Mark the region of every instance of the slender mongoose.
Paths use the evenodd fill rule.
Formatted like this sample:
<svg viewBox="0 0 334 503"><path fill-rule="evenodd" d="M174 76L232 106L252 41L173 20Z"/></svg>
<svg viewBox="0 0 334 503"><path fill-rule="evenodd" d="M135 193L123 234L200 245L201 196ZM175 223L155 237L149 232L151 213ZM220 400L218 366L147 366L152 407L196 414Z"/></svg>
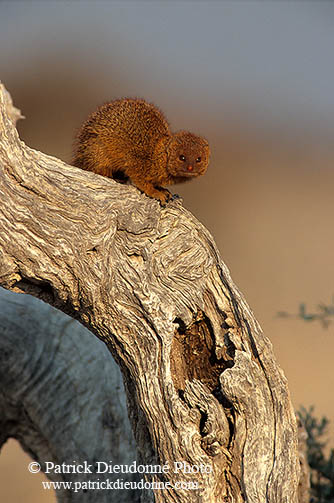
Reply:
<svg viewBox="0 0 334 503"><path fill-rule="evenodd" d="M104 104L91 114L81 127L75 142L74 165L83 169L124 182L130 179L134 185L148 196L159 200L164 206L172 197L171 193L162 186L188 181L205 173L208 166L210 152L208 142L204 139L187 131L171 133L168 123L162 113L156 106L141 99L123 98Z"/></svg>

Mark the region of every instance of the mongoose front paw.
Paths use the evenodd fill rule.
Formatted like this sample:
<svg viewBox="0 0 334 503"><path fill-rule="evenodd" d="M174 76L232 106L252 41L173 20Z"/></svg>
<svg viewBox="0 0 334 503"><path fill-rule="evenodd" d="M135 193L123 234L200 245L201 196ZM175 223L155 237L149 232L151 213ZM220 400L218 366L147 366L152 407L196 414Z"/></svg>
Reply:
<svg viewBox="0 0 334 503"><path fill-rule="evenodd" d="M162 207L165 207L168 202L172 200L173 196L172 195L167 189L160 187L156 189L158 190L157 191L153 197L157 198L159 200Z"/></svg>

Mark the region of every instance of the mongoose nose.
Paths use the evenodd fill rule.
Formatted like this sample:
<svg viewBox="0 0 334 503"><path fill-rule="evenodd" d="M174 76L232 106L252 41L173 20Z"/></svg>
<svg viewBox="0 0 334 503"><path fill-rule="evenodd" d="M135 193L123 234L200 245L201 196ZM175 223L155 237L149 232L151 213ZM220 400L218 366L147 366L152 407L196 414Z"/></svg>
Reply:
<svg viewBox="0 0 334 503"><path fill-rule="evenodd" d="M189 170L187 171L191 171L189 172L193 171L193 166L191 165L189 165L187 169Z"/></svg>

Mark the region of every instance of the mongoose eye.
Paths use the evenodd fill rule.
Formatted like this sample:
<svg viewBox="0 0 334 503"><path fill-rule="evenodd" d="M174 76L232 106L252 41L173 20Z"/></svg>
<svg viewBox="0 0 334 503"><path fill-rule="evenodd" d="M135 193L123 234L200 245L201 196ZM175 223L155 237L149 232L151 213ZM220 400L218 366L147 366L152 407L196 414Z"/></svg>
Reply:
<svg viewBox="0 0 334 503"><path fill-rule="evenodd" d="M185 156L181 154L179 157L179 158L181 161L185 161L186 160Z"/></svg>
<svg viewBox="0 0 334 503"><path fill-rule="evenodd" d="M201 162L201 157L199 156L196 160L197 163Z"/></svg>

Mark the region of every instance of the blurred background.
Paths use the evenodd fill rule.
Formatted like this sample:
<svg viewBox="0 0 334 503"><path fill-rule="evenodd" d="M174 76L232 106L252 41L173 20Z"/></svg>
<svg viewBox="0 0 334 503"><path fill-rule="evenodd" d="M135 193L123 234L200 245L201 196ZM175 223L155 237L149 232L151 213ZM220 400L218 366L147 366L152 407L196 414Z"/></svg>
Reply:
<svg viewBox="0 0 334 503"><path fill-rule="evenodd" d="M184 197L184 204L212 233L234 280L245 296L266 334L272 341L277 358L286 375L295 407L315 405L316 415L334 419L334 409L327 390L334 387L333 356L334 321L325 329L319 320L305 322L297 317L300 303L306 303L306 312L319 312L318 304L333 305L333 272L334 100L334 2L266 1L96 1L0 2L0 77L26 118L18 127L21 137L29 146L70 162L73 138L76 130L91 111L104 102L122 96L141 97L158 105L166 115L173 130L188 129L207 138L212 150L211 164L205 177L173 190ZM9 441L0 455L0 500L11 502L55 502L54 495L43 492L38 478L27 471L28 458L14 441ZM277 315L282 311L297 315L286 318Z"/></svg>

